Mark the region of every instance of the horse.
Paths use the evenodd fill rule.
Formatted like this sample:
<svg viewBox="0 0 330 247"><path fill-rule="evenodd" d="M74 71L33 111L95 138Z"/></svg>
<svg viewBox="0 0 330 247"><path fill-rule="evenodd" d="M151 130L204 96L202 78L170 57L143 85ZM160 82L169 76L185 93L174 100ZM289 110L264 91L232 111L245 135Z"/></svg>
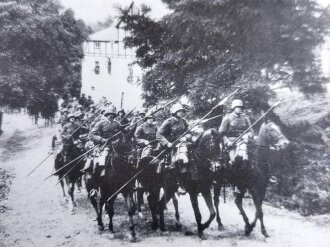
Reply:
<svg viewBox="0 0 330 247"><path fill-rule="evenodd" d="M158 152L157 151L151 154L155 156L147 156L138 161L137 172L141 172L137 178L137 180L142 186L142 188L139 188L137 196L137 209L140 215L141 213L141 205L143 201L143 193L147 192L148 194L147 199L152 218L151 229L155 231L159 228L163 231L165 231L164 224L159 227L159 220L158 218L161 201L160 195L161 193L161 189L164 188L168 189L168 186L165 186L164 172L162 168L163 164L162 164L160 159L156 158ZM171 198L175 209L175 217L176 221L175 225L176 229L181 229L182 226L180 220L180 216L178 208L178 201L175 192ZM170 184L175 187L171 189L175 191L177 190L177 184Z"/></svg>
<svg viewBox="0 0 330 247"><path fill-rule="evenodd" d="M258 219L260 220L261 226L261 232L265 237L269 237L263 221L263 216L262 205L266 192L270 177L270 168L267 159L269 156L270 147L273 146L279 149L282 149L287 147L289 143L288 139L283 134L278 126L273 122L267 119L266 119L260 128L255 150L248 163L244 162L240 159L237 159L232 166L227 165L218 165L223 161L214 161L215 167L215 173L214 200L217 213L217 219L219 231L223 228L218 209L220 191L222 186L228 183L237 187L240 193L235 193L235 203L239 210L245 223L245 235L250 235L256 225ZM252 197L256 209L255 218L251 224L242 206L242 200L246 191L249 191ZM221 151L219 146L221 139L218 132L214 130L209 139L212 144L209 146L213 147L213 152L218 148L219 155Z"/></svg>
<svg viewBox="0 0 330 247"><path fill-rule="evenodd" d="M79 139L76 144L72 144L68 147L65 147L62 151L58 153L55 159L55 174L57 175L61 185L63 193L63 197L64 197L66 201L66 195L64 187L64 179L68 189L68 195L70 196L69 205L70 213L74 213L75 202L74 197L74 191L75 185L79 179L82 175L81 169L84 167L84 162L82 154L84 153L84 149L82 144ZM63 167L66 165L71 162L72 162L69 166Z"/></svg>
<svg viewBox="0 0 330 247"><path fill-rule="evenodd" d="M93 185L96 193L98 189L100 193L100 199L97 202L97 193L90 194L90 199L97 215L98 226L99 230L104 230L104 225L102 219L102 209L104 204L109 217L109 230L111 235L114 236L113 223L112 219L114 215L114 203L118 194L118 190L122 187L124 182L129 180L133 176L134 170L133 164L131 162L131 152L132 144L131 135L125 135L121 133L118 140L111 143L109 153L106 159L105 172L105 176L100 176L100 172L98 172L97 181L96 185ZM129 240L134 243L136 240L133 217L135 213L135 207L133 197L133 188L134 184L130 183L121 190L120 192L124 197L129 218Z"/></svg>
<svg viewBox="0 0 330 247"><path fill-rule="evenodd" d="M159 222L161 231L165 229L164 218L164 210L168 202L174 195L178 188L178 184L186 189L189 195L195 216L195 218L197 225L198 235L202 240L206 239L203 232L212 222L216 215L211 194L212 180L212 174L210 170L210 161L204 158L208 156L207 150L204 144L204 137L202 134L194 143L186 141L182 141L176 145L172 151L172 161L174 167L166 169L164 173L164 194L159 204L159 213L160 217ZM209 210L209 217L205 223L202 223L202 219L198 203L198 195L201 193Z"/></svg>

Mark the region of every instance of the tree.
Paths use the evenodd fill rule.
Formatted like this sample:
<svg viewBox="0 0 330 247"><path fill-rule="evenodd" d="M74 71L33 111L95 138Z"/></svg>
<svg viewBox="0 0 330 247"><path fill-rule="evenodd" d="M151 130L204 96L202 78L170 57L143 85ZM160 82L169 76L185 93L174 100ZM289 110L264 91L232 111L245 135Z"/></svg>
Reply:
<svg viewBox="0 0 330 247"><path fill-rule="evenodd" d="M126 38L126 45L137 48L137 61L143 68L147 69L142 81L144 92L143 98L150 104L154 104L159 100L184 95L188 96L194 105L195 112L204 112L212 106L234 85L245 87L241 95L247 100L250 107L257 107L260 101L266 101L274 95L271 86L278 84L291 88L295 87L305 94L323 93L326 80L322 75L320 66L314 51L317 46L323 42L325 35L329 32L328 27L329 13L312 0L253 0L249 1L241 0L163 0L174 11L159 21L152 20L148 15L149 11L141 11L133 14L122 11L122 18L126 24L125 28L132 31L132 37Z"/></svg>
<svg viewBox="0 0 330 247"><path fill-rule="evenodd" d="M72 10L65 10L56 2L49 0L40 0L26 1L23 0L14 2L0 1L0 79L0 105L14 107L28 107L33 115L41 113L44 115L53 114L57 109L57 103L55 99L69 93L78 97L81 86L81 61L83 57L82 43L87 39L88 31L84 23L80 20L76 20ZM45 106L52 110L52 113L43 113Z"/></svg>

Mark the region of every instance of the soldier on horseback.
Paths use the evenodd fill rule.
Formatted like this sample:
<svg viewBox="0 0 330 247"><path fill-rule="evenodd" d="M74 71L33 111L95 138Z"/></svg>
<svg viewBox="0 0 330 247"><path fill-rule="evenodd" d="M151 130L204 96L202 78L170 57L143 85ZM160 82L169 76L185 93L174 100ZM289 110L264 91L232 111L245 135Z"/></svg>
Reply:
<svg viewBox="0 0 330 247"><path fill-rule="evenodd" d="M189 128L188 122L183 118L186 112L184 108L181 104L177 103L177 104L173 105L170 111L172 115L171 117L164 121L156 133L156 137L162 147L171 148L173 147L175 141L186 132ZM176 151L169 154L165 157L165 165L172 169L176 169L181 177L185 175L181 173L183 170L175 166L180 163L184 165L189 161L185 160L181 160L180 156L176 155ZM178 189L183 193L186 193L182 188ZM186 139L186 137L181 137L182 140ZM177 157L174 160L173 157Z"/></svg>
<svg viewBox="0 0 330 247"><path fill-rule="evenodd" d="M229 163L232 164L238 159L242 159L245 164L248 160L248 142L252 139L254 134L252 129L243 135L242 138L235 143L236 138L240 136L243 132L251 126L250 120L248 118L243 112L243 101L239 99L233 100L231 108L232 112L224 117L224 118L219 129L219 132L223 137L224 144L229 148Z"/></svg>
<svg viewBox="0 0 330 247"><path fill-rule="evenodd" d="M98 161L99 165L102 169L101 174L101 176L105 175L105 170L106 160L110 152L110 145L115 143L118 139L119 135L115 136L120 130L121 132L122 126L118 122L114 120L117 115L115 110L116 109L112 108L111 109L107 109L104 111L103 118L97 123L96 124L90 132L89 136L92 141L96 144L98 144L102 145L102 150L100 150L101 154L99 157Z"/></svg>
<svg viewBox="0 0 330 247"><path fill-rule="evenodd" d="M136 130L134 135L135 135L136 140L138 148L138 153L140 157L140 160L144 158L145 157L152 156L153 150L156 148L157 142L156 138L157 128L154 124L155 117L153 115L149 114L146 118L146 122L139 126Z"/></svg>

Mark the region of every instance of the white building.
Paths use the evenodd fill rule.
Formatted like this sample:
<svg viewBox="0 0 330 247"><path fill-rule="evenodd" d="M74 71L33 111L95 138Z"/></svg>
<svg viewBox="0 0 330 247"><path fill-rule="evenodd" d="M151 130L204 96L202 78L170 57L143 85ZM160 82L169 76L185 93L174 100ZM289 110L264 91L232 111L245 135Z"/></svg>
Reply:
<svg viewBox="0 0 330 247"><path fill-rule="evenodd" d="M84 43L84 53L85 57L82 66L82 92L93 97L94 101L98 101L103 96L107 97L117 108L117 109L122 107L127 110L131 109L137 106L138 108L142 106L141 93L143 92L138 84L142 74L140 67L132 64L134 58L135 50L124 47L123 39L127 34L124 30L113 27L108 28L93 34L89 37L89 41Z"/></svg>

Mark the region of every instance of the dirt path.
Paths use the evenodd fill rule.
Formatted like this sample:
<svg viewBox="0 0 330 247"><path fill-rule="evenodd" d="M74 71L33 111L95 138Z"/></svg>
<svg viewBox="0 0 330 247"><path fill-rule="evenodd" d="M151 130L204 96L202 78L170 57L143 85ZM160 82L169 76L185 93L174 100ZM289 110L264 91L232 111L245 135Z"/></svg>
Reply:
<svg viewBox="0 0 330 247"><path fill-rule="evenodd" d="M114 224L116 232L115 238L111 240L107 231L100 233L97 229L94 212L89 203L85 192L76 193L77 201L77 209L74 215L70 214L66 204L62 200L60 186L55 186L57 178L51 178L45 182L41 181L53 171L53 162L51 158L34 173L29 177L25 177L39 161L46 157L49 150L50 140L53 130L48 128L39 128L26 126L24 131L18 129L12 133L17 139L13 144L13 151L18 146L19 153L1 162L1 166L11 170L15 174L12 183L5 212L0 214L1 224L4 230L0 237L0 246L123 246L132 245L128 242L127 231L127 218L121 198L115 204L116 214L114 218ZM183 231L190 230L195 232L196 228L193 213L188 196L179 197L179 208L183 224L183 228L181 232L172 231L174 222L173 206L169 204L166 218L170 231L165 233L151 231L147 225L150 215L146 211L147 219L140 219L136 217L138 242L133 245L138 246L194 246L198 245L205 246L301 246L330 246L330 233L329 217L315 217L305 218L285 210L276 209L265 205L265 223L271 238L265 240L261 234L259 223L250 237L243 237L243 221L231 199L220 207L225 230L220 233L217 229L215 221L205 233L208 240L201 242L196 235L192 236L185 236ZM250 200L246 200L245 206L250 217L253 217L254 212ZM201 199L201 207L203 218L207 218L207 208ZM108 219L104 218L105 224Z"/></svg>

